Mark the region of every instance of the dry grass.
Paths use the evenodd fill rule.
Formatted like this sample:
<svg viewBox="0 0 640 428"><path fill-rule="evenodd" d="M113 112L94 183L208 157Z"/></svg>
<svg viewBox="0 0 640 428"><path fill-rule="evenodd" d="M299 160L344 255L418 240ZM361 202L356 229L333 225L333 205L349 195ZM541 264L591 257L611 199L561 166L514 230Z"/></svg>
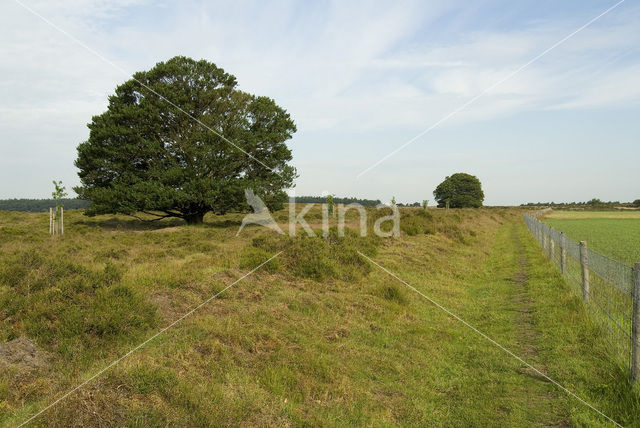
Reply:
<svg viewBox="0 0 640 428"><path fill-rule="evenodd" d="M531 326L540 330L534 336L540 362L555 376L621 420L633 421L635 405L607 351L560 279L540 281L551 274L521 224L521 209L443 210L404 209L400 239L361 238L349 232L344 238L283 238L254 226L235 237L241 216L208 217L203 226L187 227L175 221L149 225L119 217L85 218L78 212L68 212L65 237L47 236L47 217L41 214L0 213L0 342L26 336L51 358L50 365L37 373L2 372L0 387L0 422L5 425L17 424L57 397L280 250L282 255L40 417L34 423L45 426L247 426L525 425L573 422L597 423L598 418L548 385L522 375L518 363L358 256L360 250L515 350L523 327L516 322L517 289L511 279L521 268L512 236L514 224L532 260L527 276L534 283ZM550 394L551 400L530 404L531 392ZM566 302L567 308L555 308L556 301ZM618 382L603 393L601 385ZM286 211L275 215L284 222ZM553 307L553 321L546 314Z"/></svg>

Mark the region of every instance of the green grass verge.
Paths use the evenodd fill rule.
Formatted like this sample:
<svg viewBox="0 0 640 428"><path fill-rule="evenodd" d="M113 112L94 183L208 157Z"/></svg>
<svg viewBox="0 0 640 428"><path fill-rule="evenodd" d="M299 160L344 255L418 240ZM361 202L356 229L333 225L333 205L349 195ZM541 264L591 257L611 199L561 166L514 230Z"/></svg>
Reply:
<svg viewBox="0 0 640 428"><path fill-rule="evenodd" d="M575 218L571 219L545 218L543 221L556 229L565 233L575 241L587 241L588 247L596 251L627 264L632 264L640 261L640 218L621 218L617 219L609 218Z"/></svg>

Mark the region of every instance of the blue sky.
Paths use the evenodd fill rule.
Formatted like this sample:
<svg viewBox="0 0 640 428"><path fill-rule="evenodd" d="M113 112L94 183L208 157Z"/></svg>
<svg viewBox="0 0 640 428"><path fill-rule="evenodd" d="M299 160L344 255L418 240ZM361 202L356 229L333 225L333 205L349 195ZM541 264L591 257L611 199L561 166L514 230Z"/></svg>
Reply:
<svg viewBox="0 0 640 428"><path fill-rule="evenodd" d="M76 146L88 137L87 123L106 108L108 95L134 72L152 67L157 62L179 54L210 60L236 76L242 90L271 97L290 112L299 129L290 143L299 174L294 191L299 195L329 193L405 202L432 199L432 190L448 174L463 171L477 175L483 182L487 204L518 204L529 201L618 200L640 199L640 30L640 4L628 0L402 150L363 175L358 174L616 3L612 1L444 1L370 2L242 1L238 2L117 0L108 2L81 0L19 0L126 71L126 75L83 48L12 0L0 4L0 197L48 197L52 179L61 179L69 186L78 184L74 162Z"/></svg>

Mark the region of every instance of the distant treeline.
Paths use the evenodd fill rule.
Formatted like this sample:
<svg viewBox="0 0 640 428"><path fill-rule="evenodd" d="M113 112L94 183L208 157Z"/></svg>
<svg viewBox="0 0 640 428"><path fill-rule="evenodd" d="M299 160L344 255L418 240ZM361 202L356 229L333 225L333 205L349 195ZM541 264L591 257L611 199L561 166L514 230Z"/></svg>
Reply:
<svg viewBox="0 0 640 428"><path fill-rule="evenodd" d="M365 206L375 206L383 203L379 200L361 199L353 197L349 198L350 197L342 198L334 197L333 199L334 203L339 204L345 204L356 203ZM317 203L319 204L328 202L327 201L326 197L318 196L295 196L295 203ZM397 206L402 207L418 207L422 206L418 201L413 203L397 203ZM290 202L294 202L294 198L290 198Z"/></svg>
<svg viewBox="0 0 640 428"><path fill-rule="evenodd" d="M5 200L0 200L0 211L46 212L51 207L55 207L56 201L52 199L9 199ZM342 198L334 197L334 203L339 204L345 204L357 203L366 206L375 206L383 203L379 200L361 199L353 197L348 197ZM66 210L77 209L86 209L91 202L85 200L74 198L66 198L61 200ZM316 196L301 196L295 198L296 203L326 203L326 197ZM404 204L400 203L396 204L401 207L418 207L422 205L417 202ZM295 199L291 198L290 201Z"/></svg>
<svg viewBox="0 0 640 428"><path fill-rule="evenodd" d="M361 199L353 197L348 197L344 198L334 197L333 199L334 203L339 204L345 204L356 203L360 204L364 206L374 206L382 203L380 200ZM327 200L326 197L318 196L297 196L294 198L290 198L290 202L303 203L326 203Z"/></svg>
<svg viewBox="0 0 640 428"><path fill-rule="evenodd" d="M11 211L38 212L44 212L48 211L50 207L56 207L56 201L52 199L8 199L6 200L0 200L0 210ZM75 199L62 199L62 203L65 209L84 209L89 205L89 201L73 198Z"/></svg>
<svg viewBox="0 0 640 428"><path fill-rule="evenodd" d="M559 203L553 202L541 202L521 204L521 206L547 206L556 207L573 208L571 207L586 209L593 208L597 208L599 209L604 208L627 207L640 207L640 198L632 202L608 201L606 202L596 198L585 202L563 202Z"/></svg>

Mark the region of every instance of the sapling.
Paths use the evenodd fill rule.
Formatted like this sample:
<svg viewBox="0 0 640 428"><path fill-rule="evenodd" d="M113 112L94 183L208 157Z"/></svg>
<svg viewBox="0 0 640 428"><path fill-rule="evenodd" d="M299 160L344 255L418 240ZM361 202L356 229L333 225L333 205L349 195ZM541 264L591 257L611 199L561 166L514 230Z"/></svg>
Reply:
<svg viewBox="0 0 640 428"><path fill-rule="evenodd" d="M326 202L328 207L328 213L329 215L333 215L334 211L334 205L335 207L334 199L333 195L329 194L326 198Z"/></svg>
<svg viewBox="0 0 640 428"><path fill-rule="evenodd" d="M67 196L66 190L61 181L57 181L53 180L54 192L52 192L52 196L56 204L55 209L54 220L58 220L58 228L57 232L61 233L63 229L62 220L62 216L63 198ZM53 230L54 234L56 232L54 226Z"/></svg>

